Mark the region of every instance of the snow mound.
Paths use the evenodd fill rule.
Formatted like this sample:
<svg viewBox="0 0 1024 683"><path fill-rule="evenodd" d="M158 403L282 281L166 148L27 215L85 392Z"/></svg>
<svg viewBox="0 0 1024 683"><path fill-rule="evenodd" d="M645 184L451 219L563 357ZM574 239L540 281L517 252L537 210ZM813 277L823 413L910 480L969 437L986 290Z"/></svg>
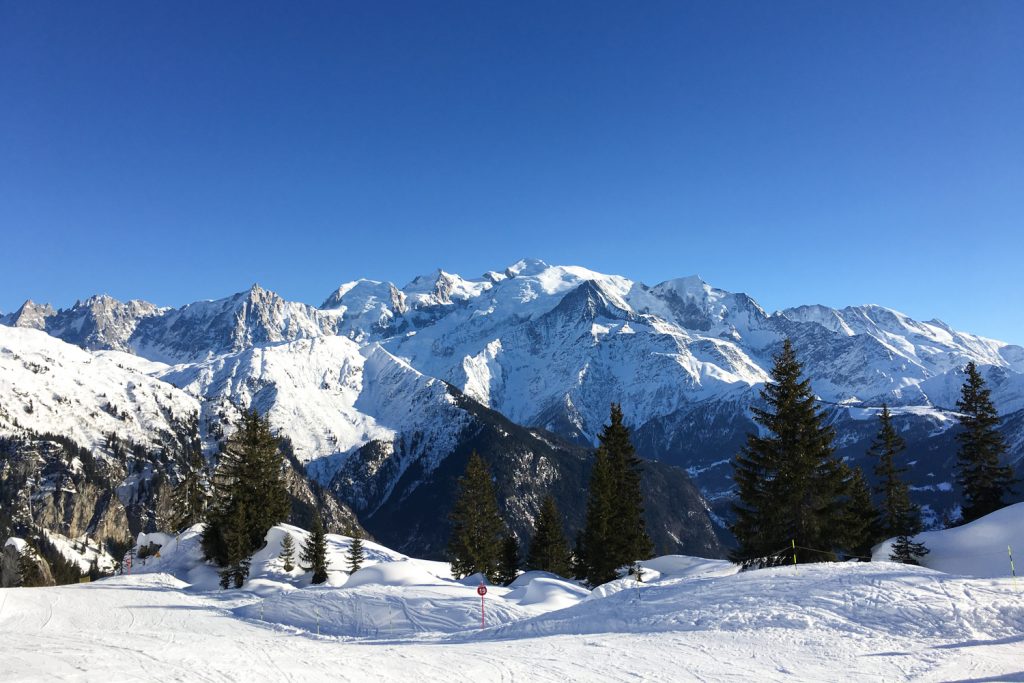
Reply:
<svg viewBox="0 0 1024 683"><path fill-rule="evenodd" d="M739 572L739 566L725 560L718 560L680 555L665 555L641 562L643 581L650 581L649 576L650 572L656 572L660 578L670 577L677 578L700 576L728 576Z"/></svg>
<svg viewBox="0 0 1024 683"><path fill-rule="evenodd" d="M439 579L410 561L400 561L398 562L386 562L364 567L350 576L345 586L349 588L368 585L391 586L414 586L435 585L441 583Z"/></svg>
<svg viewBox="0 0 1024 683"><path fill-rule="evenodd" d="M527 572L510 585L511 590L504 596L505 600L515 602L519 605L533 607L547 611L560 609L574 605L588 596L590 591L570 581L561 578L556 575L543 572Z"/></svg>
<svg viewBox="0 0 1024 683"><path fill-rule="evenodd" d="M250 576L243 589L262 595L310 585L311 574L299 567L299 557L308 537L308 532L296 526L282 524L271 528L267 534L264 546L252 555L250 567ZM201 545L202 525L198 524L176 536L162 533L144 533L137 536L138 548L153 543L160 546L159 555L136 560L132 573L145 573L160 572L171 574L188 583L194 590L209 591L219 590L219 569L204 560ZM371 541L363 540L364 567L407 560L432 583L445 578L440 563L414 560ZM352 538L343 535L327 534L328 585L336 587L346 584L348 578L346 557ZM285 571L280 557L282 540L287 534L292 537L295 549L294 568L289 572Z"/></svg>
<svg viewBox="0 0 1024 683"><path fill-rule="evenodd" d="M574 606L492 629L482 634L464 634L462 638L518 638L571 634L691 632L696 631L757 632L775 629L790 633L785 638L813 638L815 633L837 632L851 638L940 638L959 642L1017 637L1024 628L1024 606L1009 579L989 582L952 577L924 568L878 561L874 563L828 563L751 571L724 577L703 576L657 584L633 584L635 590L622 590L603 598L583 600Z"/></svg>
<svg viewBox="0 0 1024 683"><path fill-rule="evenodd" d="M1024 503L1018 503L996 511L971 523L951 529L925 532L918 535L915 540L923 543L931 551L920 560L923 566L951 574L987 578L1010 577L1010 560L1007 547L1012 547L1018 558L1024 558ZM893 539L889 539L874 549L873 561L887 560L890 556ZM1017 562L1024 568L1024 559Z"/></svg>

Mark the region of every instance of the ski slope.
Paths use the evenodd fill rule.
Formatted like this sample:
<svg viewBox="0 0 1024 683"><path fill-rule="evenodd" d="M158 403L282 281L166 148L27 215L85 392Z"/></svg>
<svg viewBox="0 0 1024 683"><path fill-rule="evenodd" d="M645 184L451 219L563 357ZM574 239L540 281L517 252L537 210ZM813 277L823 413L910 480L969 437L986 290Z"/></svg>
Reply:
<svg viewBox="0 0 1024 683"><path fill-rule="evenodd" d="M368 541L366 566L350 576L341 568L350 538L329 535L330 579L324 586L310 586L302 570L284 571L276 552L285 533L301 545L306 532L284 524L268 533L268 545L253 558L252 578L240 592L215 590L216 572L199 559L197 528L180 536L143 535L139 541L162 543L160 558L150 558L132 574L72 587L0 590L0 680L103 680L219 681L284 680L384 681L397 680L488 681L492 680L817 681L1024 681L1024 591L1006 573L982 578L884 562L820 564L742 572L728 562L678 556L659 557L644 563L643 584L626 577L589 591L566 579L540 572L523 573L510 587L488 587L486 628L480 629L478 576L454 582L443 563L415 560ZM929 536L940 560L962 552L976 553L1021 531L1021 506L1011 506L975 524Z"/></svg>

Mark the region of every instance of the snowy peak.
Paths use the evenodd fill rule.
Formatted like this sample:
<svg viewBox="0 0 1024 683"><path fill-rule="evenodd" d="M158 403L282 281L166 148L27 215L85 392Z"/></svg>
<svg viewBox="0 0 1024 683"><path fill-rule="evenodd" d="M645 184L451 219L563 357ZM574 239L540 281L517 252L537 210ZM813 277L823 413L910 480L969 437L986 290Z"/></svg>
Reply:
<svg viewBox="0 0 1024 683"><path fill-rule="evenodd" d="M49 305L38 305L29 300L16 312L1 322L13 326L44 330L51 335L90 350L129 350L128 341L141 320L159 314L160 309L148 302L133 300L125 303L106 295L95 295L83 301L77 301L71 308L56 311Z"/></svg>
<svg viewBox="0 0 1024 683"><path fill-rule="evenodd" d="M16 327L45 330L47 326L47 320L57 313L50 304L37 304L29 298L16 312L0 317L0 324Z"/></svg>
<svg viewBox="0 0 1024 683"><path fill-rule="evenodd" d="M517 276L532 275L538 275L549 268L548 264L539 259L531 258L526 258L518 261L505 269L504 273L507 278L512 278Z"/></svg>
<svg viewBox="0 0 1024 683"><path fill-rule="evenodd" d="M286 301L273 292L254 284L250 289L220 300L193 303L145 321L131 341L133 349L145 357L169 361L187 361L263 345L336 333L336 317L305 304Z"/></svg>
<svg viewBox="0 0 1024 683"><path fill-rule="evenodd" d="M338 325L338 332L354 339L363 339L369 334L382 334L397 324L408 309L406 295L391 283L361 279L342 285L323 302L321 309L335 312L341 316Z"/></svg>
<svg viewBox="0 0 1024 683"><path fill-rule="evenodd" d="M432 273L416 277L402 289L415 309L423 309L432 307L449 305L459 302L463 302L476 297L493 286L489 280L467 280L459 276L438 269Z"/></svg>

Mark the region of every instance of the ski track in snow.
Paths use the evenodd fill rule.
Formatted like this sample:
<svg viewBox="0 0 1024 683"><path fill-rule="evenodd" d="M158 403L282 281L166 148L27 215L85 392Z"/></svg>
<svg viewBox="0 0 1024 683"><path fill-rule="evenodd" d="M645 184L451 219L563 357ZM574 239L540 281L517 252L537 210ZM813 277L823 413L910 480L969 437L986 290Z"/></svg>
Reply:
<svg viewBox="0 0 1024 683"><path fill-rule="evenodd" d="M173 681L329 680L344 681L391 680L499 681L636 680L668 681L897 680L935 681L1024 679L1024 596L1006 579L969 579L878 564L779 568L730 576L703 576L672 579L642 587L639 602L634 588L486 630L450 634L424 633L381 640L317 634L312 630L250 618L261 599L249 592L192 592L164 574L141 574L84 585L39 589L3 589L0 605L0 641L5 643L0 680L150 680ZM293 591L266 598L268 616L271 604L307 591ZM591 629L583 633L564 624L575 615ZM318 602L347 591L327 588ZM532 622L551 627L547 635L529 627ZM470 587L466 587L466 601L476 604Z"/></svg>

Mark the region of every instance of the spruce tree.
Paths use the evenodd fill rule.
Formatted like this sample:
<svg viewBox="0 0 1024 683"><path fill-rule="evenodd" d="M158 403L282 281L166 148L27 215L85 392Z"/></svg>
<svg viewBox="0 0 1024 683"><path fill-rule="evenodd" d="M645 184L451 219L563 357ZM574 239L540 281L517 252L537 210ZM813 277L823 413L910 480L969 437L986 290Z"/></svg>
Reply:
<svg viewBox="0 0 1024 683"><path fill-rule="evenodd" d="M564 532L563 523L553 496L549 495L543 501L535 526L526 565L528 570L537 570L553 573L563 577L572 576L572 554Z"/></svg>
<svg viewBox="0 0 1024 683"><path fill-rule="evenodd" d="M850 556L862 559L869 558L873 547L878 540L878 513L873 503L870 490L861 469L857 467L852 469L845 513L843 517L843 532L844 546Z"/></svg>
<svg viewBox="0 0 1024 683"><path fill-rule="evenodd" d="M352 540L348 549L346 556L349 574L354 573L360 569L364 561L364 549L360 534L358 530L354 530L351 535Z"/></svg>
<svg viewBox="0 0 1024 683"><path fill-rule="evenodd" d="M20 552L18 559L18 573L19 581L18 585L22 587L40 587L46 585L45 577L40 567L40 563L44 561L31 542L26 541L26 544Z"/></svg>
<svg viewBox="0 0 1024 683"><path fill-rule="evenodd" d="M877 489L882 498L879 539L896 537L889 559L894 561L918 565L917 559L929 552L922 543L914 542L910 539L922 529L919 507L910 501L909 487L902 477L907 469L897 464L897 460L905 448L905 443L896 430L887 406L883 405L879 418L879 431L868 453L876 459L875 472L879 482Z"/></svg>
<svg viewBox="0 0 1024 683"><path fill-rule="evenodd" d="M897 460L905 449L905 443L896 430L887 406L883 404L882 410L879 416L879 431L867 453L875 462L874 470L879 483L875 489L881 496L880 534L883 539L903 534L914 534L920 530L919 510L910 500L908 486L901 476L908 470L898 464Z"/></svg>
<svg viewBox="0 0 1024 683"><path fill-rule="evenodd" d="M223 585L240 585L247 575L249 557L265 543L266 534L272 526L286 519L291 507L282 471L283 459L268 421L252 410L242 414L237 430L229 439L213 477L212 500L207 510L202 545L205 557L226 570L222 575Z"/></svg>
<svg viewBox="0 0 1024 683"><path fill-rule="evenodd" d="M507 528L499 513L496 495L488 466L477 453L473 452L470 457L464 475L459 479L457 498L449 517L452 526L448 549L454 577L459 578L480 572L493 582L498 582L504 540L507 534Z"/></svg>
<svg viewBox="0 0 1024 683"><path fill-rule="evenodd" d="M328 578L327 570L329 566L329 562L326 556L326 536L320 516L316 514L302 551L300 559L305 570L314 572L311 580L311 584L323 584Z"/></svg>
<svg viewBox="0 0 1024 683"><path fill-rule="evenodd" d="M643 499L640 485L642 461L637 456L631 441L628 428L623 424L623 415L620 404L611 404L610 422L601 432L589 485L586 527L581 534L577 550L578 559L577 576L592 585L598 585L616 578L618 568L652 556L653 545L647 533L643 513Z"/></svg>
<svg viewBox="0 0 1024 683"><path fill-rule="evenodd" d="M736 517L731 528L740 545L732 554L733 559L746 565L768 566L785 562L791 542L803 547L799 554L804 562L834 560L836 543L843 537L841 529L849 483L847 470L833 455L834 430L826 424L826 416L817 410L809 381L802 378L802 367L788 338L774 361L770 380L759 393L766 407L753 407L754 421L763 428L765 435L749 433L746 445L734 460L734 479L738 499L734 506Z"/></svg>
<svg viewBox="0 0 1024 683"><path fill-rule="evenodd" d="M513 582L518 575L519 561L519 544L517 539L513 534L509 533L505 537L502 543L502 551L497 572L495 578L497 583L503 585L507 585Z"/></svg>
<svg viewBox="0 0 1024 683"><path fill-rule="evenodd" d="M1005 440L998 428L999 418L991 399L989 390L974 363L970 361L965 369L966 376L957 405L962 430L957 436L960 446L957 465L957 480L961 487L965 501L962 507L963 522L970 522L1005 506L1005 496L1010 493L1014 480L1012 469L999 461L1008 449Z"/></svg>
<svg viewBox="0 0 1024 683"><path fill-rule="evenodd" d="M596 451L594 464L589 482L586 521L577 543L577 558L576 577L583 580L590 586L596 586L617 578L618 559L610 551L610 537L612 526L614 488L607 450L600 448Z"/></svg>
<svg viewBox="0 0 1024 683"><path fill-rule="evenodd" d="M206 463L199 448L194 448L190 454L184 475L172 492L172 509L170 523L172 529L176 532L183 531L204 520L207 501L206 474Z"/></svg>
<svg viewBox="0 0 1024 683"><path fill-rule="evenodd" d="M225 549L224 560L220 574L220 586L225 589L230 587L241 588L249 574L250 558L252 551L248 543L248 536L245 526L245 508L240 505L236 505L221 531L221 536Z"/></svg>
<svg viewBox="0 0 1024 683"><path fill-rule="evenodd" d="M912 540L912 537L906 534L902 534L897 536L893 543L890 555L890 560L896 562L914 565L919 565L919 559L930 552L922 542L916 542Z"/></svg>
<svg viewBox="0 0 1024 683"><path fill-rule="evenodd" d="M599 435L600 448L607 452L609 468L613 484L612 493L612 513L609 526L608 549L620 566L631 564L638 560L649 559L653 550L653 544L646 530L641 483L642 462L636 453L630 438L629 429L624 425L621 405L612 403L610 411L610 422Z"/></svg>
<svg viewBox="0 0 1024 683"><path fill-rule="evenodd" d="M280 548L279 558L282 562L284 571L290 572L294 569L295 553L295 547L293 537L289 534L285 534L281 541Z"/></svg>

